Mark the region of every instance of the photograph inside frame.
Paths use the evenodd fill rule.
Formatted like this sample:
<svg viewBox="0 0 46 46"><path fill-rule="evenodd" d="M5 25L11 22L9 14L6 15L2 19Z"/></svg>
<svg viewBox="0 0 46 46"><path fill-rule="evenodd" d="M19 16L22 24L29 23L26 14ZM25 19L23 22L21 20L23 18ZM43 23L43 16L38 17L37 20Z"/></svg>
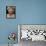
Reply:
<svg viewBox="0 0 46 46"><path fill-rule="evenodd" d="M16 19L16 6L6 6L6 18L9 19Z"/></svg>
<svg viewBox="0 0 46 46"><path fill-rule="evenodd" d="M20 31L20 42L21 40L25 40L38 41L46 41L46 25L33 25L29 24L31 25L27 24L29 25L25 24L20 24L18 28L21 28L17 30ZM19 32L18 31L18 33L19 33Z"/></svg>

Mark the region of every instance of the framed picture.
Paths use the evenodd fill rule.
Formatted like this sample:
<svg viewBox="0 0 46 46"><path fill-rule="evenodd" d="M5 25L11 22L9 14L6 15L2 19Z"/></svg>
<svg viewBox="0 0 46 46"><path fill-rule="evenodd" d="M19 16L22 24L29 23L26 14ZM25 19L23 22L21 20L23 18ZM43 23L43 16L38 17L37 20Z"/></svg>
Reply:
<svg viewBox="0 0 46 46"><path fill-rule="evenodd" d="M18 33L20 33L19 36L21 37L17 37L21 40L19 41L24 40L25 40L38 41L46 41L46 25L44 24L19 24L18 27Z"/></svg>
<svg viewBox="0 0 46 46"><path fill-rule="evenodd" d="M16 6L6 6L6 18L9 19L16 19Z"/></svg>

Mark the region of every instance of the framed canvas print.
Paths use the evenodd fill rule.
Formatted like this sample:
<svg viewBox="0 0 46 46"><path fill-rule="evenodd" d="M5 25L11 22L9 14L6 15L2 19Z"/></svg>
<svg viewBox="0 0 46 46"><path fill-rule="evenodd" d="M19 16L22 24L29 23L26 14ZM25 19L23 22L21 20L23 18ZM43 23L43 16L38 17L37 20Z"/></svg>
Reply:
<svg viewBox="0 0 46 46"><path fill-rule="evenodd" d="M20 32L20 42L21 40L25 40L38 41L46 41L46 25L42 25L34 24L36 25L32 24L20 24L19 26L18 24L18 29ZM20 29L19 30L19 28L20 28Z"/></svg>
<svg viewBox="0 0 46 46"><path fill-rule="evenodd" d="M16 19L16 6L6 6L6 18L9 19Z"/></svg>

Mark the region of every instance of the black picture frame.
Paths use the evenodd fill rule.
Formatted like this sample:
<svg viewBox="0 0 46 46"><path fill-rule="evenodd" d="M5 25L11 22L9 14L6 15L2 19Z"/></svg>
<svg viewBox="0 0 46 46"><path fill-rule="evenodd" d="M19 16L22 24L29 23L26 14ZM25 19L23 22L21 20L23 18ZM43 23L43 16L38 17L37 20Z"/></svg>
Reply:
<svg viewBox="0 0 46 46"><path fill-rule="evenodd" d="M16 6L6 6L6 19L16 19ZM7 7L8 8L9 7L14 9L14 14L13 12L14 16L15 17L7 17L8 11Z"/></svg>

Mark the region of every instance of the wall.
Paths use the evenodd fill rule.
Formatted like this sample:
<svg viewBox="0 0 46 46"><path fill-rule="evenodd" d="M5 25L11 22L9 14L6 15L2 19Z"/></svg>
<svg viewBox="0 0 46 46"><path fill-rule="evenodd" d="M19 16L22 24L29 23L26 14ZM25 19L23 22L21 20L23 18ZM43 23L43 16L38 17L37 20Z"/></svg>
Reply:
<svg viewBox="0 0 46 46"><path fill-rule="evenodd" d="M0 44L6 44L10 41L8 39L8 34L11 32L16 32L16 36L18 34L17 31L18 33L17 28L17 21L16 23L17 19L6 19L6 6L13 5L17 6L16 5L16 0L12 1L14 0L0 0ZM17 39L18 39L17 37L15 42L18 43Z"/></svg>
<svg viewBox="0 0 46 46"><path fill-rule="evenodd" d="M16 10L17 10L17 17L19 20L18 22L19 22L19 24L46 24L46 0L16 0L16 5L17 7L16 7L17 9ZM19 17L19 18L18 17Z"/></svg>
<svg viewBox="0 0 46 46"><path fill-rule="evenodd" d="M46 24L46 0L13 0L15 1L11 0L0 0L0 44L3 43L8 43L8 41L7 37L10 31L11 33L11 31L14 32L18 32L17 28L17 24ZM8 5L16 5L16 19L9 19L11 20L7 19L6 18L6 6ZM16 40L16 42L17 42L17 41Z"/></svg>

